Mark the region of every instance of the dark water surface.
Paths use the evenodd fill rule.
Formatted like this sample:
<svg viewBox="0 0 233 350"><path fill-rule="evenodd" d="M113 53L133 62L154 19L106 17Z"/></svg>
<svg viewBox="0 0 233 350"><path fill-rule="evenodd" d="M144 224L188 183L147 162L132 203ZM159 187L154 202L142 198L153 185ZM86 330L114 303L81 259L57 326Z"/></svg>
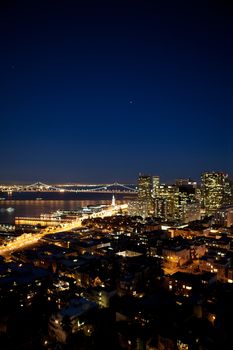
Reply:
<svg viewBox="0 0 233 350"><path fill-rule="evenodd" d="M0 193L0 197L6 200L0 200L0 223L8 223L13 224L16 216L38 216L43 213L49 213L55 211L59 209L64 210L75 210L88 205L105 204L110 204L112 199L112 194L82 193L42 193L16 193L11 196L8 196L4 193ZM120 195L115 195L117 203L122 203L134 198L135 197L119 194ZM42 198L42 200L36 200L36 198ZM9 210L9 208L13 208L13 211Z"/></svg>

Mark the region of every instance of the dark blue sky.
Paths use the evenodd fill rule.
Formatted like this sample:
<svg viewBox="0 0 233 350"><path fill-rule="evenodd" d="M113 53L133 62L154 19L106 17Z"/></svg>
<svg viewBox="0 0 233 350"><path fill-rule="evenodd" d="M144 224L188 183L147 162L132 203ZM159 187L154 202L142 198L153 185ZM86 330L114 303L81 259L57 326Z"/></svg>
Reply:
<svg viewBox="0 0 233 350"><path fill-rule="evenodd" d="M1 130L0 144L1 154L0 181L45 181L110 182L114 180L125 182L135 181L139 172L157 174L164 180L171 181L178 177L198 178L201 172L207 170L220 170L233 173L232 155L233 145L232 136L233 124L232 111L233 81L232 8L223 1L126 1L50 1L3 1L0 13L0 102Z"/></svg>

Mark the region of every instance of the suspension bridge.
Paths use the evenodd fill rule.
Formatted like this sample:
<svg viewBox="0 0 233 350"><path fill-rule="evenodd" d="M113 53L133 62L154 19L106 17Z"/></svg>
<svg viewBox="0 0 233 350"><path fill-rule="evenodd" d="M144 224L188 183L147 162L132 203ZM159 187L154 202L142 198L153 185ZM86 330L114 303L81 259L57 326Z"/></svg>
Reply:
<svg viewBox="0 0 233 350"><path fill-rule="evenodd" d="M74 193L113 193L117 194L118 193L132 194L137 192L135 185L130 185L122 184L115 182L111 184L89 185L51 185L40 182L38 182L28 185L18 185L4 186L0 186L0 191L9 193L18 192L54 192L67 193L65 192Z"/></svg>

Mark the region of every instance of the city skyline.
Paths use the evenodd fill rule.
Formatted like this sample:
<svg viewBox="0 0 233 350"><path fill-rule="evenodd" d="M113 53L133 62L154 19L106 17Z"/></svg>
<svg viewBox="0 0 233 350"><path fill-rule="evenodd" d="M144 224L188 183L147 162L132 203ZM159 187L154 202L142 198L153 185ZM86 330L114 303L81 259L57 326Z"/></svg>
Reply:
<svg viewBox="0 0 233 350"><path fill-rule="evenodd" d="M231 180L233 175L227 171L218 170L206 170L202 172L195 178L188 176L182 176L175 178L166 180L161 174L157 173L140 172L133 177L135 178L131 181L122 181L120 182L115 179L114 181L99 182L97 181L46 181L36 178L32 182L24 180L19 181L15 180L9 181L0 181L0 185L31 185L35 184L54 185L60 185L58 186L66 185L64 186L73 185L80 186L85 185L89 186L92 185L94 186L107 184L108 185L112 184L113 185L121 184L125 185L130 184L135 185L138 181L138 177L142 175L142 176L157 177L159 178L162 184L166 184L170 185L174 184L179 180L188 180L196 182L197 184L201 184L202 175L210 173L216 173L225 174Z"/></svg>
<svg viewBox="0 0 233 350"><path fill-rule="evenodd" d="M134 182L138 173L160 174L164 181L170 182L183 176L196 179L203 171L221 171L233 173L231 154L233 147L231 133L232 125L232 67L233 51L231 43L232 32L231 23L231 5L205 2L144 2L104 2L97 5L92 1L84 4L73 1L47 1L33 2L25 0L19 3L14 1L7 5L2 5L0 14L2 53L0 58L1 96L1 165L0 182L11 181L29 182L40 179L46 182Z"/></svg>
<svg viewBox="0 0 233 350"><path fill-rule="evenodd" d="M110 350L233 350L232 324L233 294L233 117L233 44L233 3L225 1L187 0L12 0L0 2L0 152L0 350Z"/></svg>

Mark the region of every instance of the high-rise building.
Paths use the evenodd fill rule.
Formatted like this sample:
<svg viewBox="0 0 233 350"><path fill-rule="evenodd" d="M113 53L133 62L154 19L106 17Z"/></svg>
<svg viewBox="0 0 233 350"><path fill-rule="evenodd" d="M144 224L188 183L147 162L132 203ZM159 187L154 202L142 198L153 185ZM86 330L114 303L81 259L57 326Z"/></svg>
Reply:
<svg viewBox="0 0 233 350"><path fill-rule="evenodd" d="M200 187L195 181L188 179L177 179L175 185L160 184L160 176L140 175L138 179L138 199L132 207L133 212L144 217L153 216L160 218L163 220L177 220L182 223L187 223L191 221L198 220L204 215L210 215L214 214L216 210L220 208L224 205L232 205L233 203L232 182L228 179L228 175L220 172L202 173L202 183Z"/></svg>
<svg viewBox="0 0 233 350"><path fill-rule="evenodd" d="M202 174L201 178L202 182L202 205L205 211L205 215L211 215L215 213L221 206L225 204L229 204L230 200L231 192L229 179L227 174L220 172L207 172Z"/></svg>
<svg viewBox="0 0 233 350"><path fill-rule="evenodd" d="M153 212L152 193L152 183L151 176L145 175L141 175L140 173L138 180L138 192L139 210L139 214L144 217L150 216Z"/></svg>
<svg viewBox="0 0 233 350"><path fill-rule="evenodd" d="M184 223L194 220L200 219L200 201L198 198L198 192L197 183L192 181L189 179L181 179L176 181L176 185L167 185L158 183L158 177L154 177L156 179L152 178L152 197L154 201L155 210L155 216L161 218L165 220L178 220Z"/></svg>
<svg viewBox="0 0 233 350"><path fill-rule="evenodd" d="M152 176L152 198L156 198L158 196L159 192L160 181L160 177L158 176Z"/></svg>
<svg viewBox="0 0 233 350"><path fill-rule="evenodd" d="M169 220L178 219L179 215L179 203L178 190L176 186L161 184L159 187L157 194L154 200L155 202L155 216L161 218L165 220Z"/></svg>
<svg viewBox="0 0 233 350"><path fill-rule="evenodd" d="M199 191L197 187L197 183L189 179L188 180L184 179L181 179L176 181L176 185L178 189L179 193L179 218L181 222L185 223L196 220L200 219L200 200Z"/></svg>

